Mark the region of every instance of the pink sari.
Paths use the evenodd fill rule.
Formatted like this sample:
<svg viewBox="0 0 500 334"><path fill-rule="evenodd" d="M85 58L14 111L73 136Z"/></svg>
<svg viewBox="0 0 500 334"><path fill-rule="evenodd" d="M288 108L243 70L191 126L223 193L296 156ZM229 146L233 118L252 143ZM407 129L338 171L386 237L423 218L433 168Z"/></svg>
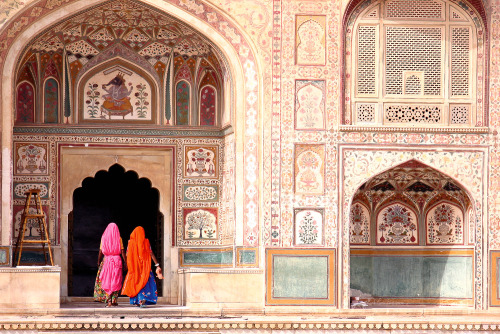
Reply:
<svg viewBox="0 0 500 334"><path fill-rule="evenodd" d="M121 251L120 235L118 227L115 223L110 223L104 232L101 239L101 250L105 257L102 269L100 274L101 286L104 291L109 295L115 291L120 291L122 284L122 262L120 257Z"/></svg>

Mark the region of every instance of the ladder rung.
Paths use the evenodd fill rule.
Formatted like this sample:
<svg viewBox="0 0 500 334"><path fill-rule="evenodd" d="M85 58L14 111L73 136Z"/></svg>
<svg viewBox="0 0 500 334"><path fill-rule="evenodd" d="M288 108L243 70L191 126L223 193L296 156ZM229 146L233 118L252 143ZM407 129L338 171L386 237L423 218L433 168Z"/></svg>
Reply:
<svg viewBox="0 0 500 334"><path fill-rule="evenodd" d="M24 217L29 218L42 218L46 216L43 214L26 214L28 215L24 215Z"/></svg>
<svg viewBox="0 0 500 334"><path fill-rule="evenodd" d="M25 240L22 242L27 243L50 243L50 240Z"/></svg>

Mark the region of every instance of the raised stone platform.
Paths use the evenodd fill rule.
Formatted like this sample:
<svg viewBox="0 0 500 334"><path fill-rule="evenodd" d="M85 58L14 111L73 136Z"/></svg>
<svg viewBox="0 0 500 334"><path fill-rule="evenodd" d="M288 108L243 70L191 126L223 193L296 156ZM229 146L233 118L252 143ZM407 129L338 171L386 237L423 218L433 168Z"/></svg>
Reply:
<svg viewBox="0 0 500 334"><path fill-rule="evenodd" d="M176 306L158 305L141 308L130 306L124 297L119 302L119 307L105 309L103 304L88 302L70 303L62 304L60 309L28 309L24 310L0 309L0 331L5 330L18 333L66 333L70 331L107 333L112 332L155 332L228 333L237 333L284 334L283 331L298 331L305 334L332 333L347 331L357 333L376 330L388 333L418 333L471 332L496 333L500 331L500 313L444 308L433 308L332 310L331 308L315 309L316 314L310 314L307 309L293 308L288 310L281 308L263 308L258 315L245 311L226 313L222 310L217 312Z"/></svg>

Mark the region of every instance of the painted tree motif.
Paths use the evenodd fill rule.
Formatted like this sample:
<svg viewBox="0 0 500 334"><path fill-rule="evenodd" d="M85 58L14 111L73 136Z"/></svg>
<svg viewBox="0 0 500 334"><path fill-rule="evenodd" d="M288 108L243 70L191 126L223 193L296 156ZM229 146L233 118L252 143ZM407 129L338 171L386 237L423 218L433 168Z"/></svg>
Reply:
<svg viewBox="0 0 500 334"><path fill-rule="evenodd" d="M299 237L303 244L313 244L317 241L318 235L318 226L317 228L318 223L314 218L311 213L312 212L307 212L302 221L300 226L301 226L299 230Z"/></svg>
<svg viewBox="0 0 500 334"><path fill-rule="evenodd" d="M295 209L295 245L321 245L323 242L323 223L324 209L319 208L317 209Z"/></svg>
<svg viewBox="0 0 500 334"><path fill-rule="evenodd" d="M185 218L186 234L188 239L214 239L216 234L217 227L216 226L216 216L212 213L206 210L200 209L187 213Z"/></svg>
<svg viewBox="0 0 500 334"><path fill-rule="evenodd" d="M313 84L313 83L322 84L324 87L324 82L302 81L298 81L296 85L300 85L306 82L309 83L302 87L297 87L296 98L296 129L320 129L324 128L324 104L324 91Z"/></svg>

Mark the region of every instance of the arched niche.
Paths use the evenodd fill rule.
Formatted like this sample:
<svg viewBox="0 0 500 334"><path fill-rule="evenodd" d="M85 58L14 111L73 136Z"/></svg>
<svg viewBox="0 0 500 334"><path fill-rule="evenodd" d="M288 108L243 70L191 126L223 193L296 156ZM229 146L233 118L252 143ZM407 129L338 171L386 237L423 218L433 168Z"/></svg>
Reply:
<svg viewBox="0 0 500 334"><path fill-rule="evenodd" d="M78 123L122 123L145 124L157 124L161 122L158 116L158 107L163 102L156 81L148 71L120 58L115 58L96 66L83 75L77 84L77 98L74 100Z"/></svg>
<svg viewBox="0 0 500 334"><path fill-rule="evenodd" d="M353 197L349 215L350 245L350 295L366 301L373 307L392 305L404 305L418 307L423 304L427 305L444 306L448 305L470 307L474 305L474 292L473 275L475 252L475 245L464 241L470 239L469 234L474 234L476 230L469 227L464 212L474 209L471 195L459 182L447 175L417 160L411 160L381 172L371 177L359 186Z"/></svg>

